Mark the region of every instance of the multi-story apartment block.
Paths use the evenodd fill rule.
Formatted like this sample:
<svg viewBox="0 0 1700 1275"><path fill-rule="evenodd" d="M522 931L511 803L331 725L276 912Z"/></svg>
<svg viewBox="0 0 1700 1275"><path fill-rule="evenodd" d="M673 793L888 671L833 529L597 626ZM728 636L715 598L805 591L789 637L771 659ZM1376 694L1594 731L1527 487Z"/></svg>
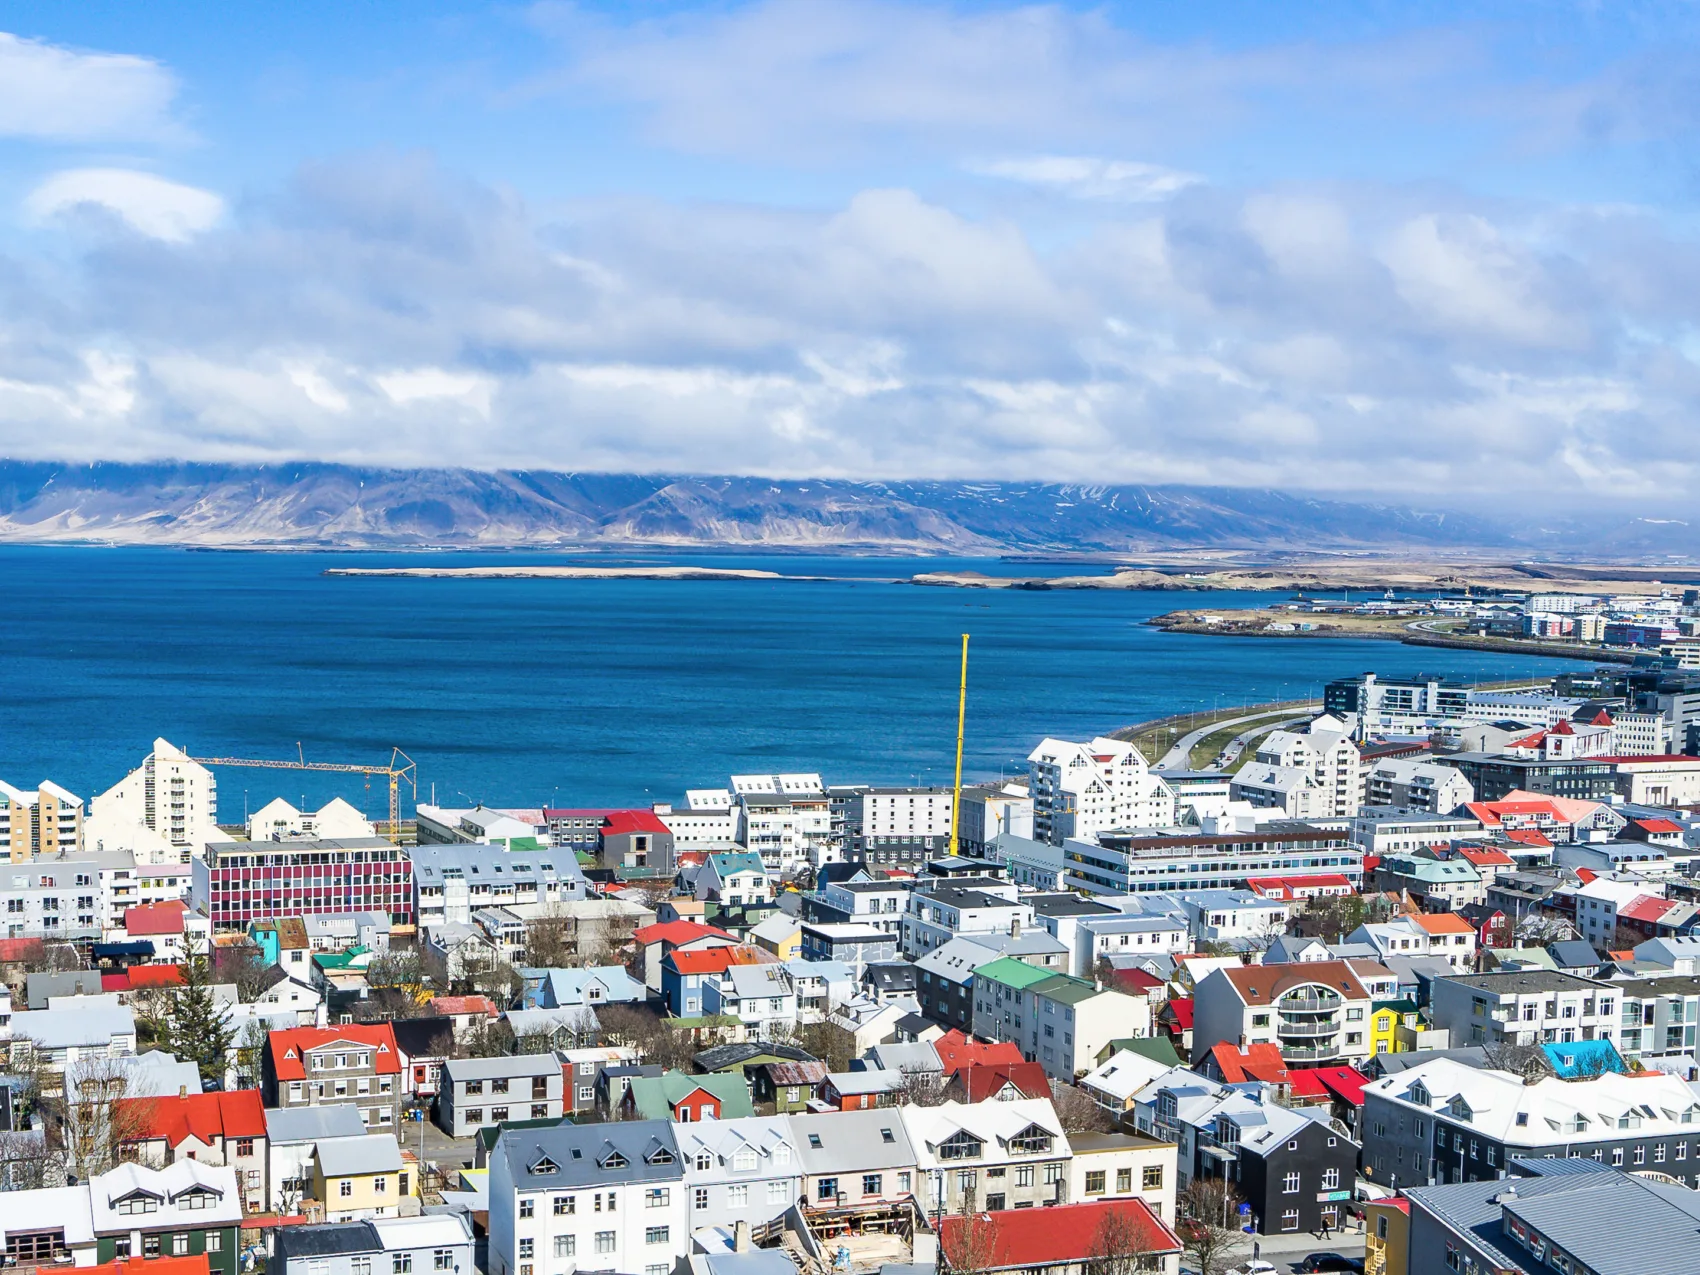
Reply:
<svg viewBox="0 0 1700 1275"><path fill-rule="evenodd" d="M974 886L949 884L918 890L909 896L900 929L902 955L912 960L938 948L952 938L968 934L1002 932L1019 935L1023 928L1033 928L1034 918L1032 907L1018 899L1016 885L973 877Z"/></svg>
<svg viewBox="0 0 1700 1275"><path fill-rule="evenodd" d="M732 848L738 840L741 815L741 809L728 789L689 790L684 807L662 804L654 806L654 812L674 835L676 851Z"/></svg>
<svg viewBox="0 0 1700 1275"><path fill-rule="evenodd" d="M965 1104L951 1101L933 1107L905 1104L898 1111L917 1159L921 1200L928 1214L990 1212L1068 1203L1070 1142L1047 1098Z"/></svg>
<svg viewBox="0 0 1700 1275"><path fill-rule="evenodd" d="M854 857L866 857L860 852L875 839L885 838L910 842L926 838L949 840L954 791L948 787L890 788L873 787L860 790L855 799L857 809L850 815L858 827L858 843L846 847Z"/></svg>
<svg viewBox="0 0 1700 1275"><path fill-rule="evenodd" d="M1026 1061L1039 1062L1049 1076L1069 1083L1096 1066L1096 1060L1114 1038L1152 1035L1152 1014L1148 1001L1098 987L1089 981L1026 964L1009 956L978 966L973 975L973 1034L989 1041L1011 1041L1020 1048Z"/></svg>
<svg viewBox="0 0 1700 1275"><path fill-rule="evenodd" d="M515 1121L553 1119L563 1115L563 1064L553 1053L501 1057L450 1059L443 1063L438 1098L438 1124L452 1137L470 1137L484 1127Z"/></svg>
<svg viewBox="0 0 1700 1275"><path fill-rule="evenodd" d="M1378 856L1421 849L1481 834L1482 822L1465 811L1435 814L1432 810L1377 804L1372 800L1353 817L1350 826L1351 839L1364 853Z"/></svg>
<svg viewBox="0 0 1700 1275"><path fill-rule="evenodd" d="M1346 942L1369 944L1383 961L1393 957L1411 958L1433 956L1446 960L1457 974L1474 972L1478 942L1477 931L1466 919L1450 913L1420 913L1396 917L1388 922L1363 924L1346 938Z"/></svg>
<svg viewBox="0 0 1700 1275"><path fill-rule="evenodd" d="M789 1120L782 1117L744 1117L676 1125L674 1130L684 1166L684 1179L690 1232L717 1226L731 1232L742 1222L755 1229L784 1215L802 1196L802 1171Z"/></svg>
<svg viewBox="0 0 1700 1275"><path fill-rule="evenodd" d="M402 1066L395 1033L388 1023L270 1031L262 1061L262 1091L267 1107L287 1109L349 1103L359 1107L364 1124L373 1131L397 1129L402 1098Z"/></svg>
<svg viewBox="0 0 1700 1275"><path fill-rule="evenodd" d="M35 791L20 790L0 781L0 848L7 852L12 863L26 862L32 858L63 853L78 854L83 848L84 801L51 781L43 781Z"/></svg>
<svg viewBox="0 0 1700 1275"><path fill-rule="evenodd" d="M1029 786L1033 807L1033 837L1059 846L1072 838L1088 839L1101 832L1116 829L1159 828L1173 825L1176 818L1176 795L1160 776L1151 772L1143 755L1131 743L1100 737L1083 744L1047 738L1029 755Z"/></svg>
<svg viewBox="0 0 1700 1275"><path fill-rule="evenodd" d="M770 870L788 873L804 863L815 868L843 860L843 848L833 837L831 800L818 774L782 774L731 776L732 792L739 806L739 841L760 856Z"/></svg>
<svg viewBox="0 0 1700 1275"><path fill-rule="evenodd" d="M804 901L807 919L828 922L854 922L874 925L895 936L900 935L914 883L908 880L874 881L864 872L858 872L853 878L823 885L817 895Z"/></svg>
<svg viewBox="0 0 1700 1275"><path fill-rule="evenodd" d="M960 854L978 857L990 857L999 836L1008 835L1030 839L1033 835L1034 803L1025 783L1002 783L963 789L958 831Z"/></svg>
<svg viewBox="0 0 1700 1275"><path fill-rule="evenodd" d="M210 770L190 759L184 752L163 739L155 739L152 751L120 782L94 799L90 819L98 817L103 830L115 831L138 826L153 833L183 853L185 862L208 842L229 840L217 827L217 784ZM131 848L116 840L113 848Z"/></svg>
<svg viewBox="0 0 1700 1275"><path fill-rule="evenodd" d="M549 807L542 811L551 847L593 853L600 847L602 821L613 811L604 809Z"/></svg>
<svg viewBox="0 0 1700 1275"><path fill-rule="evenodd" d="M1616 1046L1620 1054L1627 1059L1694 1056L1697 1045L1697 1032L1700 1028L1700 978L1690 974L1626 980L1617 984L1622 1001L1621 1024Z"/></svg>
<svg viewBox="0 0 1700 1275"><path fill-rule="evenodd" d="M381 837L344 841L213 844L193 864L192 907L208 916L216 930L241 930L252 920L311 913L384 912L399 927L415 923L413 871L406 852Z"/></svg>
<svg viewBox="0 0 1700 1275"><path fill-rule="evenodd" d="M128 851L87 854L0 865L0 911L4 914L7 936L99 940L105 930L122 929L129 908L182 899L189 884L189 867L173 864L158 868L139 868Z"/></svg>
<svg viewBox="0 0 1700 1275"><path fill-rule="evenodd" d="M1615 1041L1620 1027L1622 985L1549 970L1524 970L1437 979L1430 986L1430 1011L1434 1027L1451 1032L1451 1046L1560 1043L1600 1039Z"/></svg>
<svg viewBox="0 0 1700 1275"><path fill-rule="evenodd" d="M463 844L459 845L423 845L412 848L403 866L411 868L411 882L419 926L472 922L475 911L499 906L525 921L544 915L562 904L586 898L586 880L573 851L564 848L514 853L499 846Z"/></svg>
<svg viewBox="0 0 1700 1275"><path fill-rule="evenodd" d="M1391 999L1397 994L1398 976L1376 962L1363 960L1327 960L1216 969L1199 983L1194 993L1193 1059L1204 1059L1218 1042L1238 1046L1275 1043L1288 1066L1349 1064L1371 1056L1370 1014L1374 1001Z"/></svg>
<svg viewBox="0 0 1700 1275"><path fill-rule="evenodd" d="M1656 1073L1634 1076L1607 1073L1587 1080L1542 1079L1532 1084L1509 1072L1468 1066L1452 1059L1435 1059L1371 1083L1364 1088L1363 1173L1368 1179L1386 1188L1507 1178L1514 1158L1587 1159L1633 1172L1662 1173L1690 1184L1700 1169L1700 1097L1679 1077Z"/></svg>
<svg viewBox="0 0 1700 1275"><path fill-rule="evenodd" d="M1315 719L1302 731L1275 730L1258 743L1255 758L1257 764L1302 772L1316 797L1309 817L1335 817L1355 815L1363 801L1365 766L1346 722L1326 714Z"/></svg>
<svg viewBox="0 0 1700 1275"><path fill-rule="evenodd" d="M917 1194L916 1170L917 1156L907 1135L901 1111L894 1107L786 1117L802 1170L802 1192L804 1204L821 1209L902 1204Z"/></svg>
<svg viewBox="0 0 1700 1275"><path fill-rule="evenodd" d="M669 1120L506 1129L498 1139L489 1161L488 1268L491 1275L538 1275L574 1269L618 1271L636 1275L671 1275L690 1249L689 1220L682 1157Z"/></svg>
<svg viewBox="0 0 1700 1275"><path fill-rule="evenodd" d="M1517 792L1597 802L1609 801L1615 789L1614 763L1602 757L1556 759L1508 756L1502 753L1460 752L1437 757L1437 762L1457 768L1474 789L1477 802L1498 802Z"/></svg>
<svg viewBox="0 0 1700 1275"><path fill-rule="evenodd" d="M1072 839L1064 843L1062 887L1097 894L1167 893L1182 889L1245 888L1251 878L1343 875L1355 890L1362 880L1362 851L1351 845L1344 832L1299 822L1275 821L1259 826L1255 831L1204 833L1173 831L1145 833L1102 833L1096 841Z"/></svg>
<svg viewBox="0 0 1700 1275"><path fill-rule="evenodd" d="M1444 815L1456 810L1475 799L1474 788L1457 768L1426 760L1393 759L1374 763L1367 770L1365 802L1369 807L1392 807Z"/></svg>

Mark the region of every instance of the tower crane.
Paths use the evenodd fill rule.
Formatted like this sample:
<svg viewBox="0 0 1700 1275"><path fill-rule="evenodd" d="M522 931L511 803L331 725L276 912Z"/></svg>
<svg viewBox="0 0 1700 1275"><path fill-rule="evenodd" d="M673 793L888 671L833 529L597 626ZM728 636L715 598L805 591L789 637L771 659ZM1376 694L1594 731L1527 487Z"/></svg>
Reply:
<svg viewBox="0 0 1700 1275"><path fill-rule="evenodd" d="M298 741L298 759L257 759L222 757L191 757L187 759L203 766L220 766L363 774L369 788L371 776L380 775L387 777L389 812L387 837L394 843L400 844L400 815L399 786L404 781L408 783L413 797L417 797L416 765L412 759L398 748L393 748L389 765L372 765L305 761L302 746Z"/></svg>

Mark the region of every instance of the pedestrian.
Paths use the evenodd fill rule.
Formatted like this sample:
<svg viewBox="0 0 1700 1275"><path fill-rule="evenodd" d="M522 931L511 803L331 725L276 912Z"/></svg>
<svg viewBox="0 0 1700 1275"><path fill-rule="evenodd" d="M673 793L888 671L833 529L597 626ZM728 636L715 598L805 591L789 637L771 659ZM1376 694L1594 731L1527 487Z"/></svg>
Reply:
<svg viewBox="0 0 1700 1275"><path fill-rule="evenodd" d="M1327 1242L1331 1237L1329 1222L1324 1216L1321 1226L1321 1237L1322 1241Z"/></svg>

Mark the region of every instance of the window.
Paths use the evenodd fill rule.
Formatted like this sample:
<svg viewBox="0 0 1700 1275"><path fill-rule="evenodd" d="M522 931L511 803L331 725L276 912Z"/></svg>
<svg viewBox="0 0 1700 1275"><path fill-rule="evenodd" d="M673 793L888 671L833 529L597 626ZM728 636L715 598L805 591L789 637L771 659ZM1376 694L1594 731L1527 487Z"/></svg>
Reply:
<svg viewBox="0 0 1700 1275"><path fill-rule="evenodd" d="M1321 1185L1323 1190L1334 1190L1339 1188L1340 1174L1338 1168L1329 1168L1323 1172Z"/></svg>
<svg viewBox="0 0 1700 1275"><path fill-rule="evenodd" d="M387 1194L388 1190L389 1180L386 1175L378 1175L373 1178L372 1185L372 1190L374 1194L380 1195Z"/></svg>
<svg viewBox="0 0 1700 1275"><path fill-rule="evenodd" d="M669 1226L646 1227L645 1236L645 1243L651 1245L669 1243L670 1230Z"/></svg>
<svg viewBox="0 0 1700 1275"><path fill-rule="evenodd" d="M834 1177L822 1177L817 1182L817 1199L824 1201L836 1199L838 1192L838 1179Z"/></svg>
<svg viewBox="0 0 1700 1275"><path fill-rule="evenodd" d="M616 1250L616 1233L612 1231L600 1231L595 1233L595 1250L597 1254L613 1254Z"/></svg>
<svg viewBox="0 0 1700 1275"><path fill-rule="evenodd" d="M237 1140L236 1145L236 1155L239 1157L251 1157L254 1153L254 1140L251 1138L242 1138Z"/></svg>
<svg viewBox="0 0 1700 1275"><path fill-rule="evenodd" d="M736 1185L727 1187L727 1203L729 1207L736 1208L748 1207L749 1199L749 1189L747 1185Z"/></svg>
<svg viewBox="0 0 1700 1275"><path fill-rule="evenodd" d="M126 1215L152 1213L157 1212L159 1207L159 1200L154 1197L142 1195L133 1195L117 1202L115 1212Z"/></svg>
<svg viewBox="0 0 1700 1275"><path fill-rule="evenodd" d="M862 1195L867 1196L876 1196L881 1194L883 1189L883 1174L864 1174L862 1180Z"/></svg>
<svg viewBox="0 0 1700 1275"><path fill-rule="evenodd" d="M556 1196L553 1200L553 1213L557 1216L568 1216L576 1213L576 1196Z"/></svg>
<svg viewBox="0 0 1700 1275"><path fill-rule="evenodd" d="M1163 1166L1157 1165L1153 1166L1145 1166L1142 1171L1142 1190L1154 1190L1162 1188L1164 1179Z"/></svg>
<svg viewBox="0 0 1700 1275"><path fill-rule="evenodd" d="M531 1259L534 1255L534 1239L527 1237L518 1239L518 1256L522 1259Z"/></svg>
<svg viewBox="0 0 1700 1275"><path fill-rule="evenodd" d="M707 1188L699 1187L694 1189L693 1196L693 1207L698 1210L706 1210L709 1205L709 1192Z"/></svg>
<svg viewBox="0 0 1700 1275"><path fill-rule="evenodd" d="M185 1233L175 1233L172 1238L172 1256L187 1256L189 1251L189 1235Z"/></svg>
<svg viewBox="0 0 1700 1275"><path fill-rule="evenodd" d="M1294 1209L1284 1210L1281 1216L1281 1231L1294 1231L1298 1230L1299 1216L1298 1210Z"/></svg>
<svg viewBox="0 0 1700 1275"><path fill-rule="evenodd" d="M506 1106L493 1108L491 1114L491 1122L498 1123L510 1120L510 1109Z"/></svg>
<svg viewBox="0 0 1700 1275"><path fill-rule="evenodd" d="M1289 1194L1298 1192L1300 1187L1300 1174L1296 1172L1289 1172L1283 1177L1283 1193Z"/></svg>
<svg viewBox="0 0 1700 1275"><path fill-rule="evenodd" d="M975 1190L977 1185L977 1170L959 1170L957 1174L957 1185L959 1193L966 1194Z"/></svg>
<svg viewBox="0 0 1700 1275"><path fill-rule="evenodd" d="M454 1265L453 1260L453 1251L446 1249L438 1249L433 1251L433 1269L439 1271L452 1270Z"/></svg>
<svg viewBox="0 0 1700 1275"><path fill-rule="evenodd" d="M392 1269L393 1275L410 1275L412 1268L412 1253L397 1253L392 1255Z"/></svg>
<svg viewBox="0 0 1700 1275"><path fill-rule="evenodd" d="M471 1080L465 1082L464 1091L465 1095L482 1095L484 1092L483 1080Z"/></svg>
<svg viewBox="0 0 1700 1275"><path fill-rule="evenodd" d="M1105 1171L1099 1170L1097 1171L1088 1171L1085 1176L1085 1191L1087 1195L1105 1194L1107 1177Z"/></svg>
<svg viewBox="0 0 1700 1275"><path fill-rule="evenodd" d="M213 1253L222 1251L222 1233L218 1231L209 1231L204 1234L204 1248L206 1252ZM365 1273L356 1272L355 1275L370 1275L369 1268Z"/></svg>
<svg viewBox="0 0 1700 1275"><path fill-rule="evenodd" d="M351 1198L353 1195L353 1182L345 1179L339 1183L339 1198Z"/></svg>
<svg viewBox="0 0 1700 1275"><path fill-rule="evenodd" d="M650 1188L645 1195L645 1208L657 1208L669 1206L670 1201L670 1190L666 1188Z"/></svg>
<svg viewBox="0 0 1700 1275"><path fill-rule="evenodd" d="M519 1217L522 1219L528 1219L533 1217L535 1213L535 1199L527 1198L519 1201Z"/></svg>
<svg viewBox="0 0 1700 1275"><path fill-rule="evenodd" d="M1032 1166L1018 1166L1016 1170L1016 1185L1020 1187L1033 1185L1034 1179L1034 1170Z"/></svg>
<svg viewBox="0 0 1700 1275"><path fill-rule="evenodd" d="M554 1257L559 1258L570 1258L576 1256L576 1235L561 1235L554 1238Z"/></svg>
<svg viewBox="0 0 1700 1275"><path fill-rule="evenodd" d="M370 1256L362 1256L351 1259L351 1275L372 1275L372 1260ZM214 1235L209 1234L208 1238L213 1239Z"/></svg>
<svg viewBox="0 0 1700 1275"><path fill-rule="evenodd" d="M161 1254L161 1237L157 1233L143 1236L143 1258L158 1258Z"/></svg>
<svg viewBox="0 0 1700 1275"><path fill-rule="evenodd" d="M767 1183L767 1203L771 1205L784 1203L787 1198L787 1189L785 1181L775 1180Z"/></svg>

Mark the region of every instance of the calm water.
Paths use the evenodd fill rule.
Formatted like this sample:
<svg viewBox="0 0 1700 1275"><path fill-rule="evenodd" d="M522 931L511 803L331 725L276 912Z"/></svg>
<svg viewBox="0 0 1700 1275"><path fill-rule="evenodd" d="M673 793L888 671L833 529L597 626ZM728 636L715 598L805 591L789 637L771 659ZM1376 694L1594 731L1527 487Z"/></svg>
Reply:
<svg viewBox="0 0 1700 1275"><path fill-rule="evenodd" d="M299 740L310 760L382 762L397 745L418 761L421 799L506 805L603 805L681 799L685 786L721 786L733 771L820 770L830 782L949 782L955 725L958 634L972 633L966 772L975 777L1013 771L1043 734L1078 738L1169 713L1316 692L1328 678L1361 670L1500 678L1560 669L1565 662L1413 648L1375 641L1260 641L1161 634L1139 622L1180 606L1245 606L1277 595L974 591L912 587L887 581L944 565L1011 574L1065 570L989 562L680 554L666 560L836 576L831 582L492 581L327 578L324 567L582 561L563 555L225 554L142 549L0 547L7 610L0 619L0 779L26 787L48 777L86 796L110 786L161 736L198 755L293 756ZM338 791L372 814L382 811L383 792L321 776L231 769L220 774L222 819L277 795L316 801Z"/></svg>

